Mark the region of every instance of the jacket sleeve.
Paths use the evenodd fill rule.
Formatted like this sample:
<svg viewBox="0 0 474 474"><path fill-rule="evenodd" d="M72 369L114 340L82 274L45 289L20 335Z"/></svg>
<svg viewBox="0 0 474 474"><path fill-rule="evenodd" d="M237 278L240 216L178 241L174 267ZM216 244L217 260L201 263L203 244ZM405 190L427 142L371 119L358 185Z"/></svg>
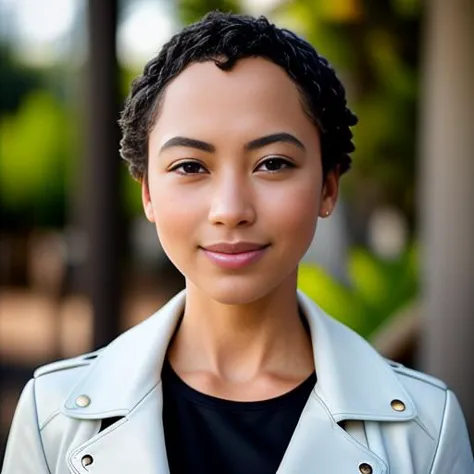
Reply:
<svg viewBox="0 0 474 474"><path fill-rule="evenodd" d="M445 410L442 423L438 445L431 472L431 474L445 474L449 473L464 474L474 474L474 462L466 423L458 401L454 393L448 390L446 400Z"/></svg>
<svg viewBox="0 0 474 474"><path fill-rule="evenodd" d="M39 429L35 397L35 380L31 379L26 385L21 395L16 409L8 438L3 467L1 473L6 474L50 474L44 453Z"/></svg>

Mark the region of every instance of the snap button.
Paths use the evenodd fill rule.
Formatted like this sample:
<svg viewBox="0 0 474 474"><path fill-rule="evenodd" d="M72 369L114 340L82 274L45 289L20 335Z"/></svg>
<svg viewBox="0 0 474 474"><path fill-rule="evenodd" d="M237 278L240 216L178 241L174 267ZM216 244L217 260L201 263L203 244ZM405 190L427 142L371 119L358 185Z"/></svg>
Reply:
<svg viewBox="0 0 474 474"><path fill-rule="evenodd" d="M394 399L396 400L392 400L391 405L392 409L396 411L401 412L405 411L406 407L404 403L400 400Z"/></svg>
<svg viewBox="0 0 474 474"><path fill-rule="evenodd" d="M91 401L90 397L84 394L79 396L75 399L75 403L77 407L83 408L87 407L91 402Z"/></svg>
<svg viewBox="0 0 474 474"><path fill-rule="evenodd" d="M84 468L85 468L92 464L93 462L93 457L89 455L84 455L81 459L81 463Z"/></svg>
<svg viewBox="0 0 474 474"><path fill-rule="evenodd" d="M363 463L359 465L359 470L361 474L371 474L373 473L373 469L372 468L369 464L365 463Z"/></svg>

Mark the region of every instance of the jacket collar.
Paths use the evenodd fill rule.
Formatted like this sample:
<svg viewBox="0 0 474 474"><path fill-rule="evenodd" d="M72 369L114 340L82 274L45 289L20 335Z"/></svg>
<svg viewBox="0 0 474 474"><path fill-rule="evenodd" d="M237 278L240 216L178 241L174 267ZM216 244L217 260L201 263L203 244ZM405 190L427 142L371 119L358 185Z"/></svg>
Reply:
<svg viewBox="0 0 474 474"><path fill-rule="evenodd" d="M389 365L366 341L350 329L328 316L312 301L302 293L298 292L299 306L309 325L318 380L315 389L315 393L331 414L334 421L351 420L402 421L416 418L416 412L413 402ZM94 419L127 415L148 393L159 385L161 378L161 370L169 342L185 308L185 293L183 290L151 317L123 334L101 351L85 378L78 383L66 401L63 411L69 416L82 419ZM76 402L81 395L87 395L91 401L87 406L79 407ZM406 408L402 411L395 411L391 406L393 400L401 400Z"/></svg>

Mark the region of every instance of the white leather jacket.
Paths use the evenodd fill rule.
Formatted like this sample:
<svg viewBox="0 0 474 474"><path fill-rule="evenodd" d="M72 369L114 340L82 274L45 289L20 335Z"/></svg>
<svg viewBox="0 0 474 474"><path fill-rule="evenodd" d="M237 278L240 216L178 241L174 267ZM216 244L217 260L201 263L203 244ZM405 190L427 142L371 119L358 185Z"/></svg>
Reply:
<svg viewBox="0 0 474 474"><path fill-rule="evenodd" d="M474 464L465 422L455 395L439 380L385 360L364 340L348 328L324 314L310 299L299 292L299 304L309 323L313 345L318 380L308 400L277 473L282 474L356 474L474 474ZM162 396L160 374L167 347L184 306L185 296L183 291L153 316L122 335L101 351L48 365L37 370L21 396L11 429L2 474L87 474L169 474L162 423ZM113 417L112 424L101 430L101 420Z"/></svg>

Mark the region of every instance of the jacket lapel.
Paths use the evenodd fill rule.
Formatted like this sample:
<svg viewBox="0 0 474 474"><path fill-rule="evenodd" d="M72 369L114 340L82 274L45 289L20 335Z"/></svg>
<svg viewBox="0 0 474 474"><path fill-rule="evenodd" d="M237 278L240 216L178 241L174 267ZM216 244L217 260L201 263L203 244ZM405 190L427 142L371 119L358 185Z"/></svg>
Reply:
<svg viewBox="0 0 474 474"><path fill-rule="evenodd" d="M169 474L162 422L162 399L161 386L157 384L129 414L87 442L68 453L68 466L71 472L76 474L99 473L128 474L138 472L142 474ZM89 466L83 464L89 455L93 461Z"/></svg>
<svg viewBox="0 0 474 474"><path fill-rule="evenodd" d="M370 472L374 474L383 474L389 472L386 463L357 439L342 428L338 423L342 421L353 420L362 422L370 420L398 422L414 419L416 415L415 407L403 386L399 382L388 364L365 340L342 324L329 317L305 295L299 293L299 305L309 324L318 379L315 387L305 407L280 466L276 474L314 474L321 472L344 474L359 472ZM404 411L396 411L391 407L394 400L402 401L405 407Z"/></svg>
<svg viewBox="0 0 474 474"><path fill-rule="evenodd" d="M299 292L299 305L309 324L318 379L315 390L321 400L322 400L336 422L344 420L405 421L415 419L417 410L407 392L386 360L382 358L368 342L352 330L324 313L316 304L303 294ZM397 411L393 407L395 401L401 401L404 409Z"/></svg>
<svg viewBox="0 0 474 474"><path fill-rule="evenodd" d="M70 471L75 474L85 474L90 472L122 474L130 474L139 470L140 474L169 474L161 416L161 408L162 404L160 387L156 387L132 413L87 442L70 452L68 462ZM384 462L340 428L334 421L321 400L313 392L306 406L280 466L276 474L316 474L320 472L351 474L357 472L363 463L371 466L373 474L387 474L387 468ZM91 455L93 462L90 466L84 466L82 460Z"/></svg>
<svg viewBox="0 0 474 474"><path fill-rule="evenodd" d="M62 410L65 415L78 419L104 419L112 417L122 418L83 444L71 448L67 456L68 469L75 474L85 474L91 472L121 474L128 474L136 472L143 474L169 474L162 421L163 401L161 383L161 370L169 343L184 309L184 293L172 299L168 304L150 318L125 333L100 352L87 376L73 389ZM90 402L86 404L76 402L85 398ZM92 463L87 465L86 459L92 459Z"/></svg>
<svg viewBox="0 0 474 474"><path fill-rule="evenodd" d="M277 474L312 474L322 471L346 474L357 472L362 464L368 464L374 474L383 474L388 471L385 463L355 438L338 425L344 420L405 422L416 417L414 405L386 361L364 340L352 331L326 315L306 296L299 292L299 305L310 327L318 381L305 407ZM101 419L118 416L122 418L80 446L72 447L67 460L70 471L76 474L91 472L122 474L138 471L142 474L169 474L162 422L162 409L161 370L169 342L184 311L186 293L182 292L148 320L128 331L100 352L99 357L94 361L88 374L74 389L68 398L63 409L65 415L78 419ZM392 408L394 400L403 402L404 411L396 411ZM87 455L93 459L92 464L87 463ZM90 403L77 403L86 399Z"/></svg>
<svg viewBox="0 0 474 474"><path fill-rule="evenodd" d="M276 474L315 474L323 472L342 474L352 474L362 471L360 467L364 465L370 466L373 474L384 474L388 471L386 464L373 453L351 436L338 425L320 398L313 392L309 399L278 470Z"/></svg>

